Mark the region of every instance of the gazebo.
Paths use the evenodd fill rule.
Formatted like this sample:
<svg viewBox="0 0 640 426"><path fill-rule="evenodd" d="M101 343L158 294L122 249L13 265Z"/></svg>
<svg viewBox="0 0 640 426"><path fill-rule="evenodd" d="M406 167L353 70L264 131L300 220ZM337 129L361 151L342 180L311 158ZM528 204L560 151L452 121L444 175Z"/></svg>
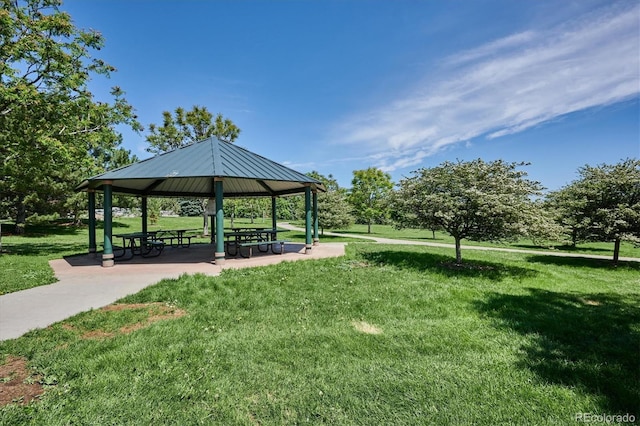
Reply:
<svg viewBox="0 0 640 426"><path fill-rule="evenodd" d="M281 196L305 193L305 246L307 253L318 240L317 192L327 192L322 183L317 180L233 144L212 137L87 179L75 189L88 192L89 202L89 253L96 253L96 192L104 192L104 247L102 257L102 267L114 266L112 239L112 193L128 194L141 197L142 217L142 232L147 232L147 197L194 197L215 199L215 245L214 263L219 264L225 263L223 203L225 197L272 197L272 227L276 228L276 199Z"/></svg>

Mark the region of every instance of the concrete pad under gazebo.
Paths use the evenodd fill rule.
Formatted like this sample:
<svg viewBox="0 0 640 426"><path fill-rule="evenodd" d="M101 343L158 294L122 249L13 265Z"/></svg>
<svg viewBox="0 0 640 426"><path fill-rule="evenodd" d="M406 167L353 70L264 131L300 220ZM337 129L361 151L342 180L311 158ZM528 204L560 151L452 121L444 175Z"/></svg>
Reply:
<svg viewBox="0 0 640 426"><path fill-rule="evenodd" d="M317 192L327 192L322 183L317 180L233 144L212 137L90 178L78 185L77 190L89 192L89 253L96 253L96 233L95 192L104 192L104 246L101 265L107 267L114 265L112 225L112 193L131 194L142 198L142 232L147 233L147 200L148 196L165 197L194 197L215 199L215 251L213 259L216 264L223 264L225 259L224 240L224 215L223 210L224 198L235 197L272 197L272 226L276 229L276 201L278 197L305 193L305 248L308 253L318 242Z"/></svg>

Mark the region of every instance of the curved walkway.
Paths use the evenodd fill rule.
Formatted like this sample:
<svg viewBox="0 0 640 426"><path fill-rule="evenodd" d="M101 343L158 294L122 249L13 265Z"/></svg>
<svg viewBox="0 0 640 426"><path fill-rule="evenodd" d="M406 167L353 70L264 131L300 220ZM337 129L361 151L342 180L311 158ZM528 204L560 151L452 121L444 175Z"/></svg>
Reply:
<svg viewBox="0 0 640 426"><path fill-rule="evenodd" d="M541 251L522 249L516 249L496 247L462 245L461 248L465 250L500 251L505 252L520 253L536 255L595 259L606 260L612 260L612 256L597 255L549 251ZM388 244L417 245L456 249L454 244L440 243L421 241L393 239L370 236L358 234L347 234L332 232L324 232L324 235L371 240L379 243ZM287 223L278 223L279 227L286 229L305 232L303 228L297 227ZM640 262L640 258L626 257L620 257L619 261L636 262Z"/></svg>

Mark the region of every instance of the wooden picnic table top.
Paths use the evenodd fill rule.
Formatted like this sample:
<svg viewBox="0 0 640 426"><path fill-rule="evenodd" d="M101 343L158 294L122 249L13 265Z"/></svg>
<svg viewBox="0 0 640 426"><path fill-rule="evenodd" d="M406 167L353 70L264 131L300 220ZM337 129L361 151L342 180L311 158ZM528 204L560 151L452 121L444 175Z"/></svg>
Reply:
<svg viewBox="0 0 640 426"><path fill-rule="evenodd" d="M179 234L182 233L195 231L199 231L199 228L191 228L187 229L161 229L157 231L153 231L155 232L160 233L175 233Z"/></svg>
<svg viewBox="0 0 640 426"><path fill-rule="evenodd" d="M129 238L142 238L151 236L152 237L156 235L158 231L149 231L145 233L146 232L138 232L129 233L117 234L113 234L114 237Z"/></svg>
<svg viewBox="0 0 640 426"><path fill-rule="evenodd" d="M226 236L246 236L262 234L267 233L273 233L286 232L289 230L283 229L261 228L249 231L230 231L232 232L227 231L223 234ZM246 228L241 228L244 229Z"/></svg>

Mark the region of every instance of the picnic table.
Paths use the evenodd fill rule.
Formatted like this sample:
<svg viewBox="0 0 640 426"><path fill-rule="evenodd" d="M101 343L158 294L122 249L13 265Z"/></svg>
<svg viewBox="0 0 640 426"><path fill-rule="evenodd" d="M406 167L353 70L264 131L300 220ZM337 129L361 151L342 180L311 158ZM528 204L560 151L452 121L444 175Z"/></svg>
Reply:
<svg viewBox="0 0 640 426"><path fill-rule="evenodd" d="M227 253L231 256L236 256L239 252L242 257L250 258L253 252L251 248L257 247L260 252L266 253L270 249L275 254L284 254L284 244L288 241L284 240L278 240L277 235L280 232L286 232L286 230L282 230L266 228L232 228L232 232L225 232L226 244L225 244ZM242 249L247 248L246 256ZM279 252L276 252L276 246L279 246Z"/></svg>
<svg viewBox="0 0 640 426"><path fill-rule="evenodd" d="M119 258L122 260L128 260L137 255L145 257L154 257L159 255L164 249L165 243L156 239L157 231L152 231L150 232L138 232L122 234L114 234L113 236L117 238L122 238L122 246L114 246L114 258ZM129 251L129 256L125 257L125 256Z"/></svg>
<svg viewBox="0 0 640 426"><path fill-rule="evenodd" d="M162 230L156 231L157 234L156 239L165 243L168 241L172 247L179 247L188 248L194 235L187 235L188 232L194 232L200 229L177 229L175 230Z"/></svg>

